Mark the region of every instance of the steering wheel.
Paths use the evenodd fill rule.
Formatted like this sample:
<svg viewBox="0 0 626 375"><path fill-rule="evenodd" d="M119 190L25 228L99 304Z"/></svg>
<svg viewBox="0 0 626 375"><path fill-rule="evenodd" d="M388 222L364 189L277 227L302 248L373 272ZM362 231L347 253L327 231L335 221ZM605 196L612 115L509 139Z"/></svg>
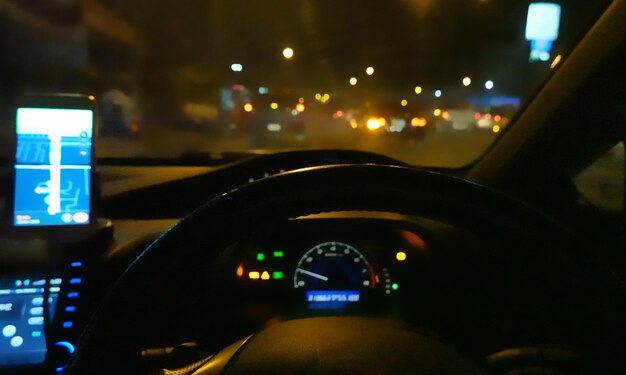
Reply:
<svg viewBox="0 0 626 375"><path fill-rule="evenodd" d="M517 238L532 238L540 245L526 250L524 257L534 259L546 270L555 270L555 275L565 276L561 288L573 291L581 299L593 300L592 284L582 270L593 266L574 264L576 257L566 256L581 250L572 236L546 217L515 200L481 186L454 177L413 168L381 165L336 165L297 170L262 179L216 197L179 222L147 248L128 269L108 295L86 329L68 368L70 374L139 373L143 371L138 356L138 342L156 330L177 325L180 320L172 320L172 316L184 316L185 310L194 308L187 302L211 295L209 290L196 290L183 280L207 271L204 265L217 262L224 250L261 225L278 225L290 219L316 213L338 211L378 211L417 215L462 226L471 230L501 233L513 241ZM277 324L230 346L212 359L199 374L226 373L284 374L395 373L480 373L480 367L450 345L383 319L347 317L319 317L289 321ZM216 314L221 307L216 303L213 307Z"/></svg>

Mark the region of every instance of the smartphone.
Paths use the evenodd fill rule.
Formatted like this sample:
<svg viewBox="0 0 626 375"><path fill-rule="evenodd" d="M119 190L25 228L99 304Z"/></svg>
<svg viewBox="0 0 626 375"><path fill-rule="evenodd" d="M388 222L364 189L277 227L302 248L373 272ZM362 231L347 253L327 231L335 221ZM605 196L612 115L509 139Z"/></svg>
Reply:
<svg viewBox="0 0 626 375"><path fill-rule="evenodd" d="M94 140L96 112L96 104L94 96L62 94L50 95L26 95L18 101L15 115L16 135L16 144L14 170L13 226L20 227L89 226L92 222L92 175L94 168Z"/></svg>

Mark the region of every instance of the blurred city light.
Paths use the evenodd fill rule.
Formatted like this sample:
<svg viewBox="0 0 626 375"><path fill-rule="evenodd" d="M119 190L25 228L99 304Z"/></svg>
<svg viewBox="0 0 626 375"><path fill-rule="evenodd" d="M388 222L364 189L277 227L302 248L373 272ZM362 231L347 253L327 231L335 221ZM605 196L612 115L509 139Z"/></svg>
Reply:
<svg viewBox="0 0 626 375"><path fill-rule="evenodd" d="M274 110L278 109L278 104L275 102L274 102L270 104L270 108Z"/></svg>
<svg viewBox="0 0 626 375"><path fill-rule="evenodd" d="M291 59L294 55L294 51L292 48L288 47L285 47L282 52L283 56L287 59Z"/></svg>
<svg viewBox="0 0 626 375"><path fill-rule="evenodd" d="M490 120L491 120L492 116L490 113L486 113L484 116L485 119Z"/></svg>
<svg viewBox="0 0 626 375"><path fill-rule="evenodd" d="M252 104L250 103L245 103L244 106L244 111L249 113L253 111L254 108Z"/></svg>
<svg viewBox="0 0 626 375"><path fill-rule="evenodd" d="M282 130L282 126L280 124L276 123L269 123L267 126L267 130L271 132L278 132Z"/></svg>
<svg viewBox="0 0 626 375"><path fill-rule="evenodd" d="M350 85L354 86L356 85L358 81L356 77L351 77L349 80Z"/></svg>
<svg viewBox="0 0 626 375"><path fill-rule="evenodd" d="M476 120L480 120L481 118L481 114L478 112L477 111L474 115L474 117Z"/></svg>
<svg viewBox="0 0 626 375"><path fill-rule="evenodd" d="M496 122L500 122L502 118L500 115L495 115L494 117L494 121Z"/></svg>
<svg viewBox="0 0 626 375"><path fill-rule="evenodd" d="M298 103L304 103L304 99L305 98L301 97L298 99Z"/></svg>
<svg viewBox="0 0 626 375"><path fill-rule="evenodd" d="M560 62L562 58L562 55L560 54L556 56L550 66L551 69L554 69Z"/></svg>
<svg viewBox="0 0 626 375"><path fill-rule="evenodd" d="M358 123L355 119L351 119L350 122L351 128L356 129L358 127Z"/></svg>
<svg viewBox="0 0 626 375"><path fill-rule="evenodd" d="M320 93L316 93L315 96L315 98L317 101L321 100L322 96Z"/></svg>
<svg viewBox="0 0 626 375"><path fill-rule="evenodd" d="M371 118L367 121L366 125L369 130L377 130L382 127L386 125L386 120L383 118Z"/></svg>
<svg viewBox="0 0 626 375"><path fill-rule="evenodd" d="M342 110L337 110L337 111L333 113L332 117L335 119L337 119L343 117L344 113Z"/></svg>
<svg viewBox="0 0 626 375"><path fill-rule="evenodd" d="M416 86L414 90L417 95L418 93L418 95L422 93L422 87L420 86Z"/></svg>
<svg viewBox="0 0 626 375"><path fill-rule="evenodd" d="M411 121L411 126L416 127L424 127L427 125L427 121L425 118L421 117L414 117Z"/></svg>
<svg viewBox="0 0 626 375"><path fill-rule="evenodd" d="M442 111L439 109L435 109L433 112L434 116L440 116Z"/></svg>
<svg viewBox="0 0 626 375"><path fill-rule="evenodd" d="M398 261L402 261L406 260L407 256L407 254L406 253L402 251L398 251L396 254L396 258Z"/></svg>
<svg viewBox="0 0 626 375"><path fill-rule="evenodd" d="M259 88L258 90L259 94L263 95L268 93L269 91L270 90L266 87L262 87L264 86L260 87Z"/></svg>
<svg viewBox="0 0 626 375"><path fill-rule="evenodd" d="M374 68L370 66L366 68L366 73L369 77L370 76L374 74Z"/></svg>
<svg viewBox="0 0 626 375"><path fill-rule="evenodd" d="M437 90L434 92L434 96L438 98L442 96L442 92L441 90Z"/></svg>
<svg viewBox="0 0 626 375"><path fill-rule="evenodd" d="M488 79L485 83L485 87L487 90L491 90L494 86L494 85L493 81L489 80Z"/></svg>
<svg viewBox="0 0 626 375"><path fill-rule="evenodd" d="M234 72L240 72L244 69L243 68L242 64L237 63L233 63L231 66L231 70Z"/></svg>
<svg viewBox="0 0 626 375"><path fill-rule="evenodd" d="M500 130L500 126L496 124L496 126L495 124L492 128L493 133L498 133Z"/></svg>
<svg viewBox="0 0 626 375"><path fill-rule="evenodd" d="M469 77L464 77L462 81L462 84L467 87L468 86L471 84L471 78Z"/></svg>
<svg viewBox="0 0 626 375"><path fill-rule="evenodd" d="M448 111L443 111L441 115L443 119L448 120L450 116Z"/></svg>
<svg viewBox="0 0 626 375"><path fill-rule="evenodd" d="M295 108L298 112L302 113L305 109L305 108L304 104L300 103L298 103Z"/></svg>
<svg viewBox="0 0 626 375"><path fill-rule="evenodd" d="M401 102L401 106L405 107L406 106L408 105L408 101L406 99L402 99Z"/></svg>

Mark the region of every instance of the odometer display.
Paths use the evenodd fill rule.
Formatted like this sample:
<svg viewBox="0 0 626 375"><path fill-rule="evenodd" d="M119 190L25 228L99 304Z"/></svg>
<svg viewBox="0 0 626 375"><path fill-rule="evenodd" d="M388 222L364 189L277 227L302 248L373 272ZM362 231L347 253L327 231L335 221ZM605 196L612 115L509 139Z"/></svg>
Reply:
<svg viewBox="0 0 626 375"><path fill-rule="evenodd" d="M298 262L294 277L294 288L302 288L308 290L340 291L351 290L355 291L367 288L373 288L376 282L375 275L369 263L362 253L352 246L341 242L327 242L318 245L307 251Z"/></svg>

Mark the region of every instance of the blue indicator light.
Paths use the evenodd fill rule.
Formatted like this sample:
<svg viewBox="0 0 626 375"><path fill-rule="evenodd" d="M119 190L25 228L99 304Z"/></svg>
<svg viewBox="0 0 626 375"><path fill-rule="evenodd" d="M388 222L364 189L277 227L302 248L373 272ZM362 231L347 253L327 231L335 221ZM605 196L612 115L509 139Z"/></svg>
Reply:
<svg viewBox="0 0 626 375"><path fill-rule="evenodd" d="M31 336L36 338L37 337L41 337L42 333L41 331L33 331L31 334Z"/></svg>
<svg viewBox="0 0 626 375"><path fill-rule="evenodd" d="M340 303L350 303L359 302L360 298L360 291L316 291L306 291L306 295L307 301L313 303L320 302L331 303L335 302Z"/></svg>
<svg viewBox="0 0 626 375"><path fill-rule="evenodd" d="M65 308L65 312L75 312L76 310L76 306L66 306Z"/></svg>
<svg viewBox="0 0 626 375"><path fill-rule="evenodd" d="M71 267L75 268L79 268L83 266L82 262L78 261L71 263Z"/></svg>
<svg viewBox="0 0 626 375"><path fill-rule="evenodd" d="M75 284L80 284L82 283L82 279L80 278L73 278L69 280L69 283L72 284L77 285Z"/></svg>
<svg viewBox="0 0 626 375"><path fill-rule="evenodd" d="M70 355L74 353L75 349L74 345L68 342L64 341L59 341L61 342L57 342L53 345L58 346L67 349L67 350ZM56 373L60 373L65 370L66 366L61 366L56 368Z"/></svg>
<svg viewBox="0 0 626 375"><path fill-rule="evenodd" d="M77 298L79 297L79 293L77 292L70 292L67 294L67 298Z"/></svg>
<svg viewBox="0 0 626 375"><path fill-rule="evenodd" d="M62 327L65 328L72 328L73 324L73 322L69 321L65 321L67 322L63 322Z"/></svg>

